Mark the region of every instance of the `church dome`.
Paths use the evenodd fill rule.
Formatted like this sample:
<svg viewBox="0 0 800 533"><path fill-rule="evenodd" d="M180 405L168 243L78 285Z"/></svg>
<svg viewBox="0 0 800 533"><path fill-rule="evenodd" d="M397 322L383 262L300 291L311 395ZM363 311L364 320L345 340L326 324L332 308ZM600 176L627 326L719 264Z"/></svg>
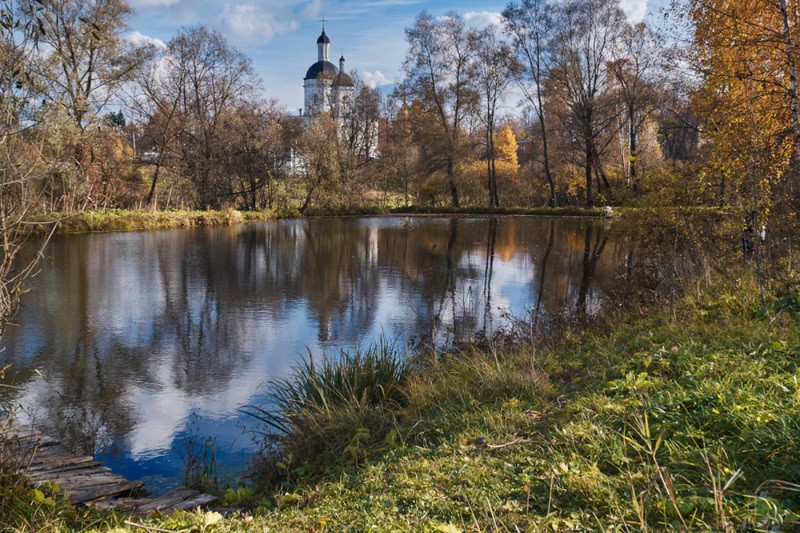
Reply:
<svg viewBox="0 0 800 533"><path fill-rule="evenodd" d="M330 44L330 40L323 29L321 34L319 38L317 40L317 44Z"/></svg>
<svg viewBox="0 0 800 533"><path fill-rule="evenodd" d="M338 75L339 71L335 65L329 61L320 60L313 64L311 66L307 71L305 78L305 80L316 79L323 74L329 77L334 77Z"/></svg>

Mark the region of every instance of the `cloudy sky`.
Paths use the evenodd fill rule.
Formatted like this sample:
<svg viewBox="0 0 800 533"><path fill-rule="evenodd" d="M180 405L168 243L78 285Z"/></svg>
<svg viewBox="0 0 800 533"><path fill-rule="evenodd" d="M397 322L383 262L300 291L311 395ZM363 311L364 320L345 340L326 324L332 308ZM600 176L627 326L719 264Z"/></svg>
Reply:
<svg viewBox="0 0 800 533"><path fill-rule="evenodd" d="M249 56L263 81L266 98L277 98L287 109L295 110L303 104L302 80L308 67L316 60L316 40L320 33L322 16L326 19L326 32L331 40L331 54L335 60L342 54L347 58L347 71L356 69L362 77L373 85L389 85L397 81L405 52L404 29L412 24L416 15L424 9L437 16L454 9L475 26L483 26L499 19L499 12L506 6L507 0L442 0L432 1L408 0L233 0L229 1L197 0L130 0L135 12L130 24L132 39L168 41L180 28L203 24L221 31L231 43ZM639 21L667 0L621 0L621 5L631 20Z"/></svg>

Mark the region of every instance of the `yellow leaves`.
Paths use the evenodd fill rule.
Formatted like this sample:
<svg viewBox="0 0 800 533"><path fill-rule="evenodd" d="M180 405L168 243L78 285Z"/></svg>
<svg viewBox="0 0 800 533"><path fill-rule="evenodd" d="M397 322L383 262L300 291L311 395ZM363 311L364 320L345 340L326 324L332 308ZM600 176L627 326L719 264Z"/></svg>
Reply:
<svg viewBox="0 0 800 533"><path fill-rule="evenodd" d="M703 85L694 96L694 103L708 125L708 139L713 142L710 163L712 181L733 176L726 184L748 197L755 191L760 198L769 198L773 185L784 179L793 151L792 137L784 133L792 130L789 83L791 66L787 53L798 41L800 35L784 34L784 23L777 3L766 0L743 2L732 0L690 0L689 5L695 25L696 52L693 58L704 72Z"/></svg>
<svg viewBox="0 0 800 533"><path fill-rule="evenodd" d="M495 145L497 163L498 167L501 163L512 166L514 168L518 167L517 148L517 141L515 136L509 125L505 124L496 138Z"/></svg>

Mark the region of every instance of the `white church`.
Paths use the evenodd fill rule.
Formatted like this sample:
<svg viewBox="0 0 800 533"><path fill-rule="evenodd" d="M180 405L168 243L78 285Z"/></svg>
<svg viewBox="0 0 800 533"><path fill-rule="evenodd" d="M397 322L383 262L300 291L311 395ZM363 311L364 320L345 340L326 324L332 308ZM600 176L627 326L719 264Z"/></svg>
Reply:
<svg viewBox="0 0 800 533"><path fill-rule="evenodd" d="M343 119L351 113L353 107L355 86L352 79L345 71L345 56L340 57L338 69L329 59L330 55L330 40L323 27L322 32L317 41L317 48L318 54L317 61L308 68L304 80L304 102L305 108L302 114L307 117L316 117L323 113L328 113L341 123Z"/></svg>
<svg viewBox="0 0 800 533"><path fill-rule="evenodd" d="M299 109L304 126L308 126L322 114L328 114L333 117L338 126L340 135L344 138L347 133L355 134L355 141L358 145L361 153L366 153L368 158L372 159L378 156L378 121L355 125L349 122L353 117L355 98L355 85L353 79L345 72L345 58L340 56L338 69L330 60L330 40L323 25L322 32L317 41L317 61L309 67L304 78L304 108ZM305 163L302 156L293 149L288 162L284 163L285 169L291 172L305 172Z"/></svg>

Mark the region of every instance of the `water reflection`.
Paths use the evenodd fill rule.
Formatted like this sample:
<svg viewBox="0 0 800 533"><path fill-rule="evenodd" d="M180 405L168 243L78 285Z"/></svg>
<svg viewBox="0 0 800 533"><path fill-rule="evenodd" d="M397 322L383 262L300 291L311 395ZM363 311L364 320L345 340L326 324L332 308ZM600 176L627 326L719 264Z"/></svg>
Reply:
<svg viewBox="0 0 800 533"><path fill-rule="evenodd" d="M217 440L220 462L240 463L252 444L242 436L237 408L260 399L260 383L283 376L307 348L316 353L365 345L382 335L403 342L412 337L438 343L462 339L482 330L491 331L505 324L504 316L530 314L534 327L544 317L596 317L629 260L620 239L610 237L602 222L514 218L465 219L425 218L378 218L289 221L224 228L71 237L53 241L46 261L18 316L19 327L9 329L2 361L12 364L14 381L23 387L19 400L35 423L87 453L101 451L109 465L132 477L180 481L179 451L190 418L200 437L211 436Z"/></svg>

